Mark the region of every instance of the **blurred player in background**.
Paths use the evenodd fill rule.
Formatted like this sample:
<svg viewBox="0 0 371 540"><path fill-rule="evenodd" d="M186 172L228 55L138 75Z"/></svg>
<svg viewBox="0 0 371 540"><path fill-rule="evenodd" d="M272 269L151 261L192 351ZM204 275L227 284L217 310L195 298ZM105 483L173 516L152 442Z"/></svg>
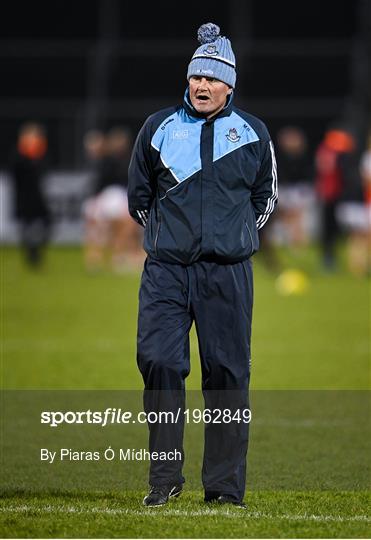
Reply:
<svg viewBox="0 0 371 540"><path fill-rule="evenodd" d="M310 205L313 200L313 178L314 174L313 167L312 158L309 152L307 138L303 130L295 126L287 126L280 129L277 135L277 162L280 173L280 193L281 193L278 218L282 221L284 238L284 241L287 245L297 247L307 244L308 236L305 219Z"/></svg>
<svg viewBox="0 0 371 540"><path fill-rule="evenodd" d="M131 218L128 210L127 195L127 186L128 182L127 173L131 148L131 135L125 128L114 127L106 135L99 131L88 132L84 140L85 149L88 155L95 165L95 184L94 195L84 205L84 211L86 222L85 260L88 270L98 270L107 265L113 270L119 272L125 269L129 265L137 265L143 261L143 252L140 247L140 228Z"/></svg>
<svg viewBox="0 0 371 540"><path fill-rule="evenodd" d="M93 271L100 270L103 265L103 253L104 241L103 232L100 226L99 217L96 208L94 197L91 197L84 202L83 209L83 213L85 222L84 255L85 265L88 271ZM105 153L105 136L103 132L99 130L90 130L85 135L83 141L84 148L88 163L94 177L94 185L96 185L102 172Z"/></svg>
<svg viewBox="0 0 371 540"><path fill-rule="evenodd" d="M368 145L361 157L359 165L354 167L354 174L348 173L353 182L348 181L345 196L345 201L338 206L337 213L337 218L348 234L347 245L347 259L348 267L352 274L358 277L362 277L370 275L371 271L371 133L368 139Z"/></svg>
<svg viewBox="0 0 371 540"><path fill-rule="evenodd" d="M313 179L314 173L313 160L309 151L307 137L301 128L294 126L285 126L280 129L277 134L276 156L278 168L280 172L280 201L277 211L262 230L260 234L261 250L260 259L269 271L277 273L283 271L283 264L277 247L277 243L296 249L308 244L311 213L311 208L314 203L314 194Z"/></svg>
<svg viewBox="0 0 371 540"><path fill-rule="evenodd" d="M42 185L43 177L46 171L46 158L48 143L45 129L39 123L28 123L21 126L18 137L16 150L12 162L12 168L15 190L15 210L16 216L20 223L21 239L21 245L25 255L25 259L30 267L38 267L42 262L44 249L50 237L51 223L51 217L47 205Z"/></svg>
<svg viewBox="0 0 371 540"><path fill-rule="evenodd" d="M328 129L318 148L316 154L316 188L319 199L322 204L321 238L323 267L327 270L334 270L336 267L336 256L335 252L336 242L339 236L339 226L337 218L337 208L344 195L344 189L346 181L344 173L346 169L345 164L346 159L355 150L355 141L353 136L346 129L339 127Z"/></svg>

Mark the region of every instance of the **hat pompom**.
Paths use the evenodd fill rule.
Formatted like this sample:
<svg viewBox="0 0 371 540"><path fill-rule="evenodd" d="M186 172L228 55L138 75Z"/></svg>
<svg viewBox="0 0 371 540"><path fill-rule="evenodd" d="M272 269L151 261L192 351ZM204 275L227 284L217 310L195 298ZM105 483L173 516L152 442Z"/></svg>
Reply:
<svg viewBox="0 0 371 540"><path fill-rule="evenodd" d="M198 39L198 41L202 44L204 44L213 42L219 37L220 33L220 27L213 23L207 23L199 27L197 35Z"/></svg>

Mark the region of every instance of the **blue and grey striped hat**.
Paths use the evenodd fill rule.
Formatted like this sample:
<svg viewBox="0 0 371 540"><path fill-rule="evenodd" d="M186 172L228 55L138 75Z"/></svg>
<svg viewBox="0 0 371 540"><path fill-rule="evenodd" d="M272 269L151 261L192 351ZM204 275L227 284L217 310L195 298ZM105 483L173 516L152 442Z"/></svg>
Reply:
<svg viewBox="0 0 371 540"><path fill-rule="evenodd" d="M201 26L198 30L198 39L201 44L195 52L188 67L187 79L194 75L216 78L234 88L236 81L236 63L230 40L224 36L220 36L220 28L216 25L212 23L208 23Z"/></svg>

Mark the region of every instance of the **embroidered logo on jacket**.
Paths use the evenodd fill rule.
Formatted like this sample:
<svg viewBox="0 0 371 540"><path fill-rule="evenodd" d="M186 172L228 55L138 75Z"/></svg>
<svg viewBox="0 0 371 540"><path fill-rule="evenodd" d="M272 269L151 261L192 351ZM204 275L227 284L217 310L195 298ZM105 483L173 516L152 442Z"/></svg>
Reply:
<svg viewBox="0 0 371 540"><path fill-rule="evenodd" d="M173 139L176 140L182 140L188 138L189 133L187 129L186 131L185 129L183 130L174 130L173 133Z"/></svg>
<svg viewBox="0 0 371 540"><path fill-rule="evenodd" d="M236 128L230 128L228 134L226 134L227 139L231 142L235 143L239 141L241 137L242 136L239 136L237 131Z"/></svg>

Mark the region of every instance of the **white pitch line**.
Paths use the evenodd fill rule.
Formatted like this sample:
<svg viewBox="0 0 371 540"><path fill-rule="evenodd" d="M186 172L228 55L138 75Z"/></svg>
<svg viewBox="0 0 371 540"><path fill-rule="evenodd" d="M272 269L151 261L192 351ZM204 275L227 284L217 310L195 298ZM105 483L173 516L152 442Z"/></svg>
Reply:
<svg viewBox="0 0 371 540"><path fill-rule="evenodd" d="M193 510L164 509L163 507L139 510L95 507L83 509L71 506L53 506L49 505L38 508L28 505L22 505L20 506L0 507L0 512L21 513L31 512L36 513L54 513L56 512L68 514L97 514L118 515L141 516L152 516L157 513L166 516L202 517L215 516L221 516L231 518L240 518L242 515L249 518L258 519L301 521L330 522L371 522L371 517L366 515L344 516L337 515L293 514L277 514L277 515L261 512L251 512L242 509L228 510L215 509Z"/></svg>

